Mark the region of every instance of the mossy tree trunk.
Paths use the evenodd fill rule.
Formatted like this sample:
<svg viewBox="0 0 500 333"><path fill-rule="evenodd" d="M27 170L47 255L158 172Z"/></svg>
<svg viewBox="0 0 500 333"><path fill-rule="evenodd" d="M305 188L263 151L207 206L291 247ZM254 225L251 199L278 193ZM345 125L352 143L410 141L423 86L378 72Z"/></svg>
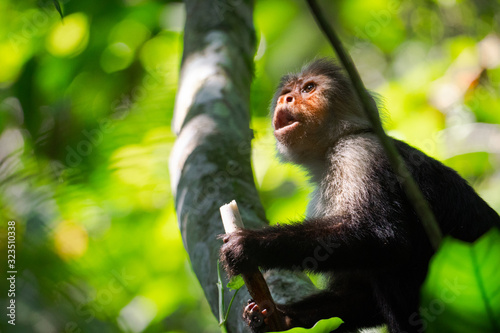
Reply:
<svg viewBox="0 0 500 333"><path fill-rule="evenodd" d="M189 254L194 271L200 282L214 314L218 317L217 268L218 251L222 243L216 236L224 233L219 211L219 206L236 199L246 228L261 228L267 224L254 182L250 159L252 132L249 128L250 115L249 108L249 98L253 69L253 57L255 50L255 34L253 24L253 2L248 0L186 0L186 21L184 35L184 49L174 116L173 127L178 137L170 158L170 170L172 186L176 197L176 210L185 248ZM280 275L269 273L268 283L277 302L284 302L300 297L314 289L309 281L301 275L280 273ZM228 324L230 332L243 332L247 330L241 318L242 307L249 297L245 290L239 294L233 305Z"/></svg>

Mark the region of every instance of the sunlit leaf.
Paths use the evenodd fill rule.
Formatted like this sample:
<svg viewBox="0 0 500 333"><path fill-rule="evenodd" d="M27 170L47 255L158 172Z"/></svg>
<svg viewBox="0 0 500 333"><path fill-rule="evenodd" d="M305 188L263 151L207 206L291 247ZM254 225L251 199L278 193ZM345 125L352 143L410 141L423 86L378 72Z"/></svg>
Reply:
<svg viewBox="0 0 500 333"><path fill-rule="evenodd" d="M227 285L227 287L233 290L237 290L241 288L244 285L244 281L240 274L231 278Z"/></svg>
<svg viewBox="0 0 500 333"><path fill-rule="evenodd" d="M62 21L54 25L46 40L46 46L48 51L52 54L59 57L72 57L81 53L87 46L89 38L89 23L88 16L82 12L69 15Z"/></svg>
<svg viewBox="0 0 500 333"><path fill-rule="evenodd" d="M334 318L325 319L318 321L313 327L308 329L300 327L296 327L286 331L282 332L283 333L327 333L333 330L336 330L343 322L340 318L336 317L332 317Z"/></svg>
<svg viewBox="0 0 500 333"><path fill-rule="evenodd" d="M440 332L452 332L459 333L482 332L500 332L500 271L499 267L500 247L500 230L493 228L474 243L470 244L451 238L446 238L437 254L432 259L428 276L422 288L421 319L415 319L415 324L420 320L427 333Z"/></svg>

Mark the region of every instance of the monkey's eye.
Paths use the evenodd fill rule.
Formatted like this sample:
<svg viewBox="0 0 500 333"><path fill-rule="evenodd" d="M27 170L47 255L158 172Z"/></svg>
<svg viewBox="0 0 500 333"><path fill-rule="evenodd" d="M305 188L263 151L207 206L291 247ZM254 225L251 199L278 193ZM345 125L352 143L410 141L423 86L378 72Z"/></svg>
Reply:
<svg viewBox="0 0 500 333"><path fill-rule="evenodd" d="M310 83L306 83L303 87L301 91L301 92L305 93L309 93L313 91L316 86L315 83L309 82Z"/></svg>

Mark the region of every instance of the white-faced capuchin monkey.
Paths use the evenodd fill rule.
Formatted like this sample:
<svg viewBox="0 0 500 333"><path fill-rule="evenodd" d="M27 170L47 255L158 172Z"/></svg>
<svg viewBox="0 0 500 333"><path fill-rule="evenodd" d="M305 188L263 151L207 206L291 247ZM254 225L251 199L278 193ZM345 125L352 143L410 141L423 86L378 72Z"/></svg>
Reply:
<svg viewBox="0 0 500 333"><path fill-rule="evenodd" d="M328 60L322 59L309 64L300 73L283 76L272 102L272 121L279 154L284 160L302 165L307 169L316 188L308 210L309 217L302 222L270 227L259 230L243 229L225 236L221 252L221 258L229 275L236 275L255 265L265 269L303 270L326 274L330 278L328 288L297 303L278 305L278 309L289 327L310 327L319 320L336 316L345 321L336 332L350 332L360 328L387 324L389 332L422 332L422 321L418 314L420 289L426 275L433 250L420 221L398 182L380 142L373 132L349 81L338 66ZM393 140L431 207L443 233L468 242L474 241L495 225L500 226L500 217L456 172L418 150L398 140ZM243 316L253 332L265 332L268 311L251 302L244 309Z"/></svg>

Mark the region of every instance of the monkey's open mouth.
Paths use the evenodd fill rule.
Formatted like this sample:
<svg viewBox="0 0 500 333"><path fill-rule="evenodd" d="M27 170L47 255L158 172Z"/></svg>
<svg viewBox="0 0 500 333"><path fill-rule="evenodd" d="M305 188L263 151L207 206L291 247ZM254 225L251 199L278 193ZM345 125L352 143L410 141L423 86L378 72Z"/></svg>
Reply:
<svg viewBox="0 0 500 333"><path fill-rule="evenodd" d="M287 108L282 108L278 110L277 110L275 115L274 118L274 127L275 131L279 131L282 132L288 129L291 129L300 123L298 121Z"/></svg>

